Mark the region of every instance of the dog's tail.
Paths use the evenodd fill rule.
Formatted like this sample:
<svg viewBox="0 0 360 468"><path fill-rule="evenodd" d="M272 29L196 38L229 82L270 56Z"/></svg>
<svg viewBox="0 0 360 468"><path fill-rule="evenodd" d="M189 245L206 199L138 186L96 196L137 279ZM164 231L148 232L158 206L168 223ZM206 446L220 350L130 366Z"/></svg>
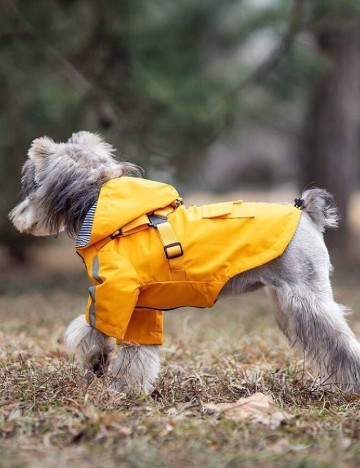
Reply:
<svg viewBox="0 0 360 468"><path fill-rule="evenodd" d="M333 204L333 196L324 189L314 188L305 191L302 195L301 199L296 199L296 204L299 203L298 206L309 215L311 219L320 231L322 232L327 228L336 228L338 225L338 213L336 208Z"/></svg>

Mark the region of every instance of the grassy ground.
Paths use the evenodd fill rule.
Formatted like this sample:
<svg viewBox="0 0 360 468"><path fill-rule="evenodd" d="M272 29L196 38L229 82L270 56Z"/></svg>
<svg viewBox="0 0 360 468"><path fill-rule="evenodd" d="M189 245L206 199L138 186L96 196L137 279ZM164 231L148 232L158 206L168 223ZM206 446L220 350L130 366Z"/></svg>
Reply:
<svg viewBox="0 0 360 468"><path fill-rule="evenodd" d="M71 243L50 248L35 255L32 270L23 270L16 267L1 273L0 319L2 324L0 336L0 467L118 466L203 467L261 466L322 467L360 466L360 398L317 388L302 356L290 349L278 330L269 311L265 294L261 291L223 302L210 311L191 310L166 313L166 341L163 354L163 370L155 392L149 396L138 394L115 394L107 389L108 377L94 379L83 373L66 353L61 341L66 323L84 309L87 283L81 264L73 255ZM206 403L232 402L259 391L272 397L277 405L292 416L276 428L265 424L234 421L206 409ZM350 318L355 333L360 336L360 306L359 274L355 262L353 267L348 263L340 266L334 280L337 299L352 307L355 312Z"/></svg>

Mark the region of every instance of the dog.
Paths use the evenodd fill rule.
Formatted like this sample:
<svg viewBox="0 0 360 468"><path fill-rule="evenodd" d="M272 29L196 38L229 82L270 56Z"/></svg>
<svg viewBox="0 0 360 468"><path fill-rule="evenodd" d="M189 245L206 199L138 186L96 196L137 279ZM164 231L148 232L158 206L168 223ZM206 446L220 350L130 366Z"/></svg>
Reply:
<svg viewBox="0 0 360 468"><path fill-rule="evenodd" d="M212 293L221 297L240 294L263 287L267 288L277 324L292 346L297 346L314 367L319 383L350 392L360 392L360 346L344 318L346 308L335 302L329 277L332 268L322 234L326 228L336 228L338 219L336 210L332 204L332 196L322 189L309 189L297 201L298 218L285 246L270 257L265 247L265 260L234 275ZM113 154L115 150L98 135L82 131L73 134L66 143L56 143L46 136L33 141L22 171L23 201L10 212L9 216L17 230L38 236L55 235L64 230L71 236L78 239L104 187L110 190L119 180L131 184L131 180L140 181L143 174L139 167L130 163L117 161ZM114 390L136 389L148 393L152 391L160 371L160 351L161 341L144 339L140 344L131 339L132 334L117 334L116 329L91 323L91 311L88 316L82 315L72 320L65 333L65 344L74 353L82 366L100 376L110 367ZM114 319L117 324L117 308L135 307L126 294L122 295L121 288L116 296L114 291L106 300L106 307L114 307ZM115 243L124 233L120 224L117 233L106 237L107 241L96 250L111 259L109 254ZM139 240L143 238L143 228L156 237L158 225L144 224L138 223L132 237ZM162 268L171 273L173 258L181 257L184 252L165 258L164 251L161 257ZM182 212L181 201L174 192L172 202L169 196L170 211ZM121 267L121 278L133 278L132 267ZM94 288L101 291L102 279L89 273ZM148 315L139 315L137 319L154 316L159 322L162 312L158 310L150 310ZM164 246L165 254L169 245L181 250L176 239ZM136 196L136 191L125 200L130 207ZM105 307L101 302L101 294L96 292L97 307ZM166 223L173 216L167 212L161 219ZM157 184L149 191L158 195ZM89 298L89 310L95 307ZM156 307L162 303L155 298ZM115 345L113 337L118 338ZM113 206L107 202L109 209Z"/></svg>

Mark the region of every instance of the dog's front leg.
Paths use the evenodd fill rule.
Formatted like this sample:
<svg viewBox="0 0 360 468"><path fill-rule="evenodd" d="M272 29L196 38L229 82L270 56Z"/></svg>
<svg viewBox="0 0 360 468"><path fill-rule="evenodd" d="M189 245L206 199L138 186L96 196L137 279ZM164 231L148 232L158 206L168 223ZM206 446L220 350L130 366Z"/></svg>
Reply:
<svg viewBox="0 0 360 468"><path fill-rule="evenodd" d="M154 383L158 376L160 371L160 345L138 345L127 343L123 343L116 349L114 359L112 363L112 371L113 381L112 388L117 391L128 390L139 390L149 394L154 388Z"/></svg>
<svg viewBox="0 0 360 468"><path fill-rule="evenodd" d="M109 364L109 357L113 347L111 339L101 332L95 329L88 324L83 314L75 319L69 324L65 334L64 340L66 345L69 350L74 352L77 359L84 369L89 369L96 375L99 377L105 373Z"/></svg>

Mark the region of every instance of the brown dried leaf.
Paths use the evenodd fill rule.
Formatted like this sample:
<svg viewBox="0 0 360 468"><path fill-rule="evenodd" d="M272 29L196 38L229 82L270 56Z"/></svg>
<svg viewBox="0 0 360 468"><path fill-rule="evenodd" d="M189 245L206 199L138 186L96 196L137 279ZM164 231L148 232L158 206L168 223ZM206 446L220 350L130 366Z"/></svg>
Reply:
<svg viewBox="0 0 360 468"><path fill-rule="evenodd" d="M221 403L217 404L211 403L203 405L208 410L215 412L223 413L224 417L236 421L247 421L261 423L275 429L283 422L290 419L292 416L279 408L275 405L271 397L258 392L246 398L241 398L234 403Z"/></svg>

